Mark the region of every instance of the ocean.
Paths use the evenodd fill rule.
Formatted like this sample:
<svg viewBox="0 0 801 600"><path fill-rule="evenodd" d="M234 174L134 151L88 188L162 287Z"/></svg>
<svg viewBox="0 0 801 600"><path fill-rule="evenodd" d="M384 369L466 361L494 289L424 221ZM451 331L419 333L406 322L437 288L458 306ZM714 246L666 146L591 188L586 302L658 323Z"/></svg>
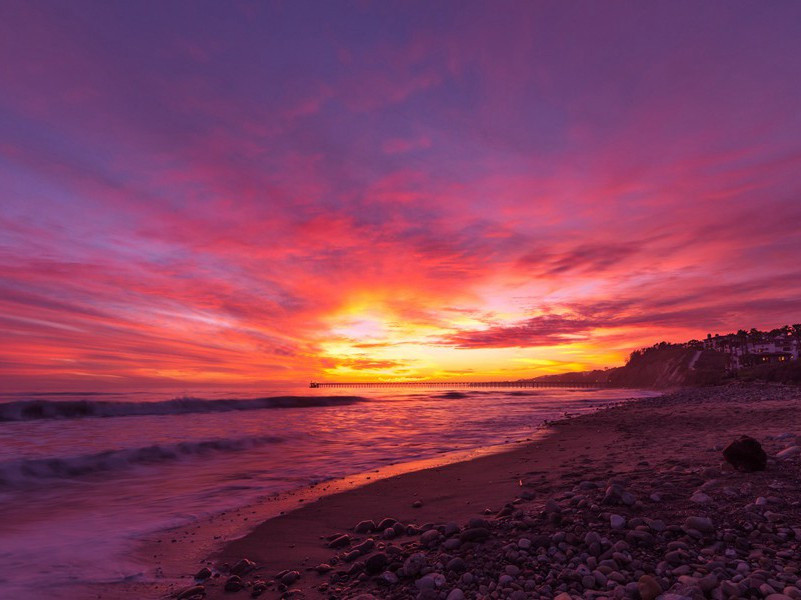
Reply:
<svg viewBox="0 0 801 600"><path fill-rule="evenodd" d="M0 572L0 590L9 597L50 597L48 591L80 583L147 580L159 576L132 558L145 538L225 512L257 505L286 492L391 465L438 457L445 461L461 459L467 450L500 446L533 438L546 421L595 410L614 402L645 396L650 392L613 389L492 389L394 388L313 389L277 386L254 393L197 393L176 398L164 393L0 394Z"/></svg>

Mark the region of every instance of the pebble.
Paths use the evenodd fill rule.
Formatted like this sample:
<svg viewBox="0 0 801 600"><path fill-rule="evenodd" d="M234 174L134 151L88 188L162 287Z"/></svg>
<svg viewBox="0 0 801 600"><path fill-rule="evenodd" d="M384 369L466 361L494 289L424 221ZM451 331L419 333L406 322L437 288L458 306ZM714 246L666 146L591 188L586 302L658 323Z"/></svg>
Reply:
<svg viewBox="0 0 801 600"><path fill-rule="evenodd" d="M796 446L791 446L780 451L776 455L776 457L782 460L785 460L801 453L801 446L794 445Z"/></svg>
<svg viewBox="0 0 801 600"><path fill-rule="evenodd" d="M636 583L638 593L639 593L641 600L654 600L661 595L663 591L661 586L655 578L649 575L642 575Z"/></svg>
<svg viewBox="0 0 801 600"><path fill-rule="evenodd" d="M455 588L447 595L446 600L465 600L465 594L460 588Z"/></svg>
<svg viewBox="0 0 801 600"><path fill-rule="evenodd" d="M712 498L708 495L702 492L696 492L690 497L690 501L699 504L706 504L712 502Z"/></svg>
<svg viewBox="0 0 801 600"><path fill-rule="evenodd" d="M232 575L227 579L224 587L225 591L232 592L236 592L240 590L244 587L242 580L238 575Z"/></svg>
<svg viewBox="0 0 801 600"><path fill-rule="evenodd" d="M191 598L195 596L205 596L205 587L201 585L195 585L185 589L177 594L176 597L177 600L182 600Z"/></svg>
<svg viewBox="0 0 801 600"><path fill-rule="evenodd" d="M376 523L372 520L363 520L354 527L354 531L357 533L366 533L374 531L376 528Z"/></svg>
<svg viewBox="0 0 801 600"><path fill-rule="evenodd" d="M626 524L626 520L623 516L615 514L611 514L610 517L610 524L613 529L619 530L624 528Z"/></svg>
<svg viewBox="0 0 801 600"><path fill-rule="evenodd" d="M376 574L382 572L388 563L388 558L386 554L382 552L380 552L370 556L365 562L365 571L369 574Z"/></svg>

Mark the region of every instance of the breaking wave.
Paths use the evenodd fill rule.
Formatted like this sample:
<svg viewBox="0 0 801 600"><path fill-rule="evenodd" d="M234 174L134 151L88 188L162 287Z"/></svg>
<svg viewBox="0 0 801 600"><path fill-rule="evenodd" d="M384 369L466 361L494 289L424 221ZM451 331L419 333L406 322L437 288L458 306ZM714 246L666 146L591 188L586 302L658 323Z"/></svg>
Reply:
<svg viewBox="0 0 801 600"><path fill-rule="evenodd" d="M95 400L68 400L62 401L40 400L22 400L0 404L0 421L25 421L45 419L68 419L94 417L113 417L167 415L253 410L279 408L296 408L349 405L366 400L358 396L277 396L260 398L212 400L199 398L177 398L165 401L145 402L122 402Z"/></svg>
<svg viewBox="0 0 801 600"><path fill-rule="evenodd" d="M183 442L165 445L154 445L130 449L112 450L91 454L61 458L23 459L0 463L0 487L10 487L18 485L28 485L49 480L78 478L102 472L117 472L139 465L155 464L216 453L244 451L269 444L281 443L284 439L274 436L257 436L231 439L217 439L194 442Z"/></svg>

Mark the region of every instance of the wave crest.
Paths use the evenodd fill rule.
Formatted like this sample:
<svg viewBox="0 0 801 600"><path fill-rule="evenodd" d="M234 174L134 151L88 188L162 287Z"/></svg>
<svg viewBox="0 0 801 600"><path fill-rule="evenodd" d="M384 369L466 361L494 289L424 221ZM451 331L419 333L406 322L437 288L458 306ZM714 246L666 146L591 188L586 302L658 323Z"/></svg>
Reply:
<svg viewBox="0 0 801 600"><path fill-rule="evenodd" d="M122 402L95 400L73 400L63 401L41 400L22 400L0 404L0 421L25 421L47 419L66 419L96 417L107 417L169 415L281 408L297 408L347 405L366 400L358 396L277 396L260 398L212 400L200 398L177 398L169 400L152 402Z"/></svg>
<svg viewBox="0 0 801 600"><path fill-rule="evenodd" d="M105 451L98 453L62 458L23 459L0 463L0 486L7 487L22 485L29 485L53 479L69 479L90 475L101 472L118 472L137 465L157 464L164 462L181 460L195 456L216 453L243 451L270 444L283 442L283 438L272 436L257 436L243 438L206 440L197 442L182 442L165 445L154 445L137 448Z"/></svg>

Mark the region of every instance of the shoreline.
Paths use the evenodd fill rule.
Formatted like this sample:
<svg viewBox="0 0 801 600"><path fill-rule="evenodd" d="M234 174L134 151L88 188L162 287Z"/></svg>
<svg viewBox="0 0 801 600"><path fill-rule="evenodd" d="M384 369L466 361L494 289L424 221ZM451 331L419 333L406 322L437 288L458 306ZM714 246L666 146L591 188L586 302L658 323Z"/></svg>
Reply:
<svg viewBox="0 0 801 600"><path fill-rule="evenodd" d="M227 547L250 534L258 525L310 507L324 499L371 486L383 480L458 464L469 464L483 457L513 452L522 446L534 444L553 433L552 424L577 417L566 413L563 418L542 422L527 438L513 439L497 444L447 452L427 458L390 464L363 472L280 492L262 498L257 502L202 518L194 522L159 531L139 539L128 557L129 564L141 565L141 574L110 582L77 583L66 588L48 591L47 598L70 600L75 597L108 598L124 600L131 598L165 598L184 588L193 581L192 575L204 565L210 564L224 554ZM631 397L621 393L622 400L612 400L585 414L595 414L622 404L641 401L656 396ZM635 390L647 394L648 390ZM663 393L652 391L656 395Z"/></svg>
<svg viewBox="0 0 801 600"><path fill-rule="evenodd" d="M311 568L342 557L342 553L327 547L326 538L344 533L352 536L351 545L372 537L376 550L392 550L407 558L409 551L422 549L419 534L384 540L382 532L356 533L352 530L359 521L389 517L422 527L481 518L494 522L506 505L539 514L548 501L563 495L581 481L597 481L599 486L617 478L630 480L672 478L679 486L688 484L682 477L702 486L705 478L736 478L745 475L720 469L720 446L742 433L761 435L769 448L769 437L794 430L801 432L801 417L795 417L794 405L801 397L799 387L738 385L715 388L697 388L622 403L611 408L551 423L551 434L505 451L447 465L404 473L331 495L264 522L243 537L227 543L205 563L219 575L201 583L205 598L250 598L250 588L233 594L222 590L229 567L244 558L254 561L255 569L241 578L247 587L263 579L266 588L261 597L345 598L356 597L356 592L376 593L374 577L352 577L333 584L330 573L319 575ZM158 597L192 589L192 576L202 565L184 564L184 585L171 584L157 591L152 585L93 586L97 598L122 598L135 591L139 597ZM301 576L287 587L274 578L283 572L296 572ZM387 587L374 597L416 597L415 587L391 596ZM690 488L676 495L685 513ZM661 443L669 444L674 451L666 455L653 449ZM344 562L334 565L334 572L360 564L358 558L353 564ZM669 512L676 507L660 505L658 511ZM484 597L467 590L466 597ZM556 596L526 595L533 598ZM418 499L423 506L412 506Z"/></svg>

